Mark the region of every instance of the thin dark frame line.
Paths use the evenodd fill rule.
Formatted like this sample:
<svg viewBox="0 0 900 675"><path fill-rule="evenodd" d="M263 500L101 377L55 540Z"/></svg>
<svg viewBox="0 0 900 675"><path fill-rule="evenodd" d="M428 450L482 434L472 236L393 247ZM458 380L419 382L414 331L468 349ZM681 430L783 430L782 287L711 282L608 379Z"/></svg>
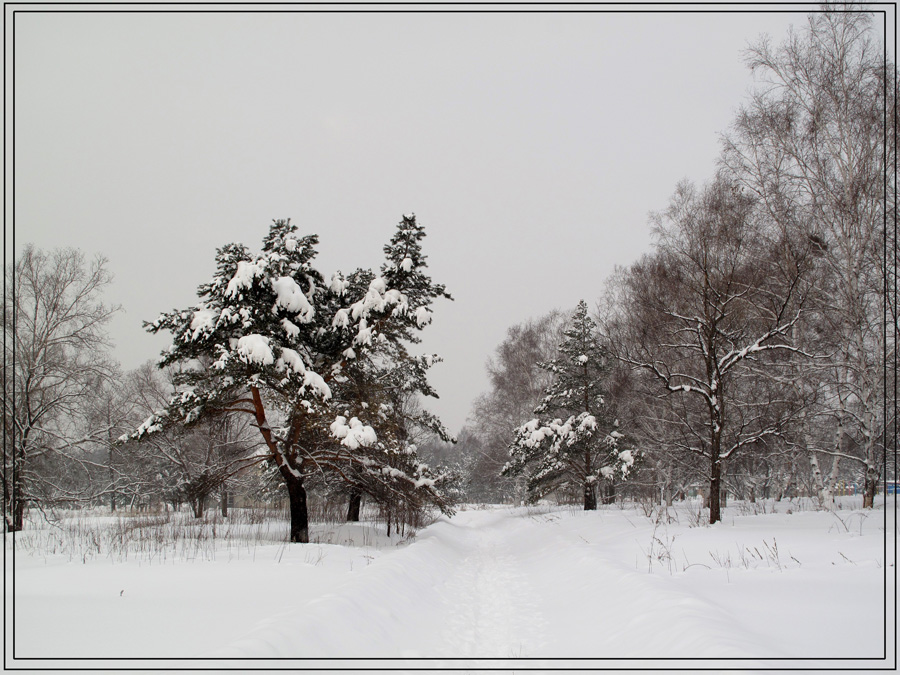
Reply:
<svg viewBox="0 0 900 675"><path fill-rule="evenodd" d="M897 313L897 271L895 254L894 259L893 331L894 335L894 387L893 434L894 458L894 565L894 667L898 667L897 658L898 643L897 636L897 506L898 497L896 487L898 479L897 472L897 345L898 330ZM897 7L895 3L894 10L894 105L892 112L894 131L893 163L894 187L894 246L897 247L897 95ZM887 161L884 168L885 174L885 218L887 218L887 172L889 164ZM887 122L887 82L885 82L885 122ZM887 34L884 41L885 47L885 71L887 68ZM885 277L890 267L887 263L887 251L885 251ZM885 145L887 145L887 123L884 124ZM887 244L887 223L885 223L885 247ZM885 632L887 632L887 617L885 617ZM887 507L885 503L885 521L887 518ZM887 411L885 411L885 423L887 420ZM887 581L885 577L885 591L887 588ZM885 359L885 368L887 368L887 359ZM887 593L885 593L885 602L887 602ZM887 562L887 555L885 555L885 565ZM885 526L885 536L888 531ZM887 489L884 496L887 498Z"/></svg>
<svg viewBox="0 0 900 675"><path fill-rule="evenodd" d="M467 6L471 7L488 6L508 6L512 7L531 6L563 7L570 6L643 6L647 7L664 6L711 6L756 6L761 5L782 6L787 5L805 7L821 7L821 2L792 2L788 1L744 2L739 1L721 2L536 2L426 2L419 1L409 2L263 2L258 3L233 1L223 2L210 2L205 0L197 2L176 2L167 0L158 2L114 2L119 6L145 6L149 5L176 6L180 5L201 6L218 6L223 5L253 7L258 6L298 6L305 7L328 6L367 6L371 7L390 6ZM5 2L3 6L30 5L53 6L103 6L111 4L107 2L67 2L53 1L49 2ZM875 2L865 3L865 7L882 6L896 6L895 2ZM866 10L845 10L831 9L831 13L844 12L860 12Z"/></svg>
<svg viewBox="0 0 900 675"><path fill-rule="evenodd" d="M468 672L473 671L498 671L507 669L495 667L450 667L437 669L425 666L405 668L386 667L366 668L350 668L342 666L326 667L315 666L317 671L334 671L359 670L385 672L416 672L421 671L434 672L435 670ZM808 667L804 668L782 668L770 669L777 671L789 670L799 672L897 672L893 665L874 668L864 669L843 667L835 668ZM652 667L641 667L621 668L615 667L615 671L654 672L696 672L701 671L710 672L709 668L678 667L674 668ZM76 668L41 668L41 671L68 672L122 672L121 668L100 668L78 667ZM581 667L540 667L540 671L569 672L596 672L610 669L585 666ZM759 671L759 668L734 667L714 668L714 672L747 672L748 670ZM281 671L293 669L289 666L252 668L252 670L267 671ZM233 667L213 667L217 671L235 671L246 672L249 668L237 666ZM172 668L154 667L152 668L140 668L141 671L170 672ZM179 667L178 671L205 672L211 669L193 667L183 668ZM34 670L30 668L7 668L7 670ZM520 670L536 671L536 668L524 667ZM520 659L494 659L505 661L517 661ZM471 658L471 661L483 661L488 659Z"/></svg>
<svg viewBox="0 0 900 675"><path fill-rule="evenodd" d="M586 666L535 666L518 659L494 659L503 663L492 666L440 666L440 670L502 670L501 665L512 664L510 668L570 671L587 670L591 671L606 670L641 672L656 671L720 672L724 671L741 672L766 670L808 672L860 672L897 671L892 665L868 665L823 667L799 666L771 666L764 668L747 665L727 666L677 667L633 665L628 666L601 664ZM275 671L299 668L313 668L318 671L375 670L398 672L433 669L433 666L411 665L391 667L382 666L338 665L310 665L294 659L295 665L288 663L277 666L222 666L218 665L185 667L177 660L170 666L152 666L136 665L128 670L168 672L173 668L198 672L213 670L218 671L237 671L244 672L248 670ZM56 671L121 672L123 668L110 666L104 667L50 667L41 665L40 671ZM473 656L467 661L483 663L492 660ZM541 662L559 662L558 658L537 659ZM133 656L118 661L143 661ZM428 661L444 663L445 659L434 658ZM597 659L577 659L581 663L594 661ZM259 659L247 658L242 661L254 662ZM346 659L329 659L345 663ZM404 659L388 659L396 662ZM367 664L372 659L363 659Z"/></svg>
<svg viewBox="0 0 900 675"><path fill-rule="evenodd" d="M882 155L884 159L883 222L884 233L883 242L883 251L885 263L884 271L883 308L884 315L883 366L885 381L885 392L887 388L888 340L887 317L888 289L887 244L887 211L888 203L887 182L887 105L888 95L887 80L888 76L887 63L887 16L886 11L883 15L883 32L884 58L882 83L884 88L883 109L883 124ZM884 657L887 658L888 644L887 597L887 536L883 543L884 560L883 579L885 591L882 598L883 614L885 618L883 630ZM885 439L882 472L882 476L887 477L887 449L888 445L887 430L887 396L883 400L885 428ZM885 501L885 534L887 527L887 502ZM885 488L885 500L887 499L887 492Z"/></svg>
<svg viewBox="0 0 900 675"><path fill-rule="evenodd" d="M343 12L339 10L298 9L290 10L170 10L36 10L12 9L12 82L13 100L15 91L15 14L20 13L247 13L531 13L738 13L821 13L798 10L754 10L696 9L643 11L622 9L594 10L474 10L356 10L352 12ZM885 656L879 659L868 657L839 657L824 659L801 657L751 657L722 659L714 657L681 657L646 659L639 657L598 657L590 658L568 657L553 658L541 657L523 657L513 660L532 661L560 660L577 661L721 661L800 661L817 660L840 661L871 661L886 660L887 625L885 621ZM200 657L133 657L141 660L170 661L200 660L205 661L225 660L256 661L319 661L323 660L342 661L392 661L405 660L454 661L489 660L506 661L510 659L475 659L463 657L430 657L422 659L404 659L396 657L326 657L322 658L266 657L255 659L246 659L238 657L226 657L222 659L208 659ZM22 657L19 661L43 661L52 660L116 661L131 660L112 657ZM753 5L780 5L785 3L771 2L728 2L724 3L693 3L689 4L742 6ZM366 5L370 3L338 2L334 3L264 3L275 5L305 6L312 5ZM886 10L829 10L835 13L882 13L886 48ZM13 251L15 251L15 170L12 174L12 205L13 225L12 229ZM182 3L162 2L122 2L115 5L145 6L150 5L177 5ZM13 101L12 112L12 161L15 168L15 109ZM635 2L630 4L648 6L685 5L677 2ZM554 3L531 2L525 3L502 2L489 4L509 6L520 5L554 5ZM846 671L846 668L790 668L799 671ZM895 44L895 54L897 41L896 32L896 3L875 2L868 4L894 6ZM643 671L698 670L691 668L639 668ZM563 5L619 5L623 3L599 3L578 2L574 3L559 3ZM13 591L12 596L13 616L15 613L15 556L13 554ZM247 3L231 2L223 3L201 2L190 5L246 5ZM495 668L452 668L446 670L462 670L467 671L498 670ZM87 668L50 668L49 670L67 671L71 670L86 671L99 670ZM597 670L593 668L541 668L545 670ZM479 5L480 3L464 2L460 3L446 2L435 5ZM789 4L803 6L821 6L819 2L800 2ZM423 3L392 2L379 4L411 6ZM741 671L747 668L714 668L718 671ZM396 668L377 668L365 670L379 670L396 671ZM109 3L90 2L77 4L104 5ZM66 5L70 3L55 2L38 4ZM29 3L10 3L3 3L12 7ZM895 670L895 668L875 668L865 670ZM205 671L209 668L190 668L186 670ZM4 123L4 149L6 146L6 127ZM13 660L17 660L15 656L15 640L13 639ZM5 662L6 635L4 630L4 658ZM224 670L247 670L244 668L227 668ZM281 670L285 668L266 668L261 670ZM149 668L149 670L169 670L166 668ZM15 536L13 537L13 553L15 554ZM7 169L4 165L4 186ZM322 670L343 670L337 667ZM6 90L4 86L4 104L6 103ZM897 541L895 537L895 556L896 560ZM896 661L897 646L896 641L894 647ZM4 568L6 560L6 552L4 547ZM895 563L895 582L898 575ZM6 117L6 105L4 105L4 121ZM15 307L13 307L13 321L15 321ZM4 30L4 48L7 36ZM885 62L887 62L887 53L885 48ZM624 670L637 670L637 668L627 668ZM4 69L4 84L7 76ZM4 253L7 245L4 238ZM13 353L13 365L15 362L15 353ZM886 615L886 594L884 604ZM898 610L895 603L895 617ZM4 205L6 200L6 195L4 190ZM4 49L4 62L7 55ZM895 188L897 179L895 170ZM15 465L12 473L15 477ZM885 547L887 542L885 529ZM884 141L886 147L886 130ZM895 514L897 506L895 497ZM115 669L98 669L103 670L119 670ZM895 391L897 386L895 375ZM6 600L4 591L4 606ZM895 70L895 84L897 78Z"/></svg>
<svg viewBox="0 0 900 675"><path fill-rule="evenodd" d="M7 72L4 66L3 79L3 151L4 160L3 173L3 259L4 263L3 278L3 292L6 299L8 275L6 271L7 261L6 215L7 211L7 123ZM7 369L7 348L8 332L4 329L3 336L3 364L4 372L14 376ZM4 468L7 464L7 425L3 424L2 430L3 440L2 452ZM3 61L6 62L7 44L6 11L4 6L3 47ZM7 659L7 632L4 627L2 649L4 666ZM7 612L7 596L4 583L3 602L3 622L5 627ZM7 493L8 488L6 479L4 481L4 521L6 517ZM3 558L4 578L7 567L7 552L4 544ZM3 309L3 316L4 328L7 324L7 304L4 300ZM4 416L9 403L4 400ZM14 228L10 228L13 239L15 235ZM13 590L15 587L14 572L13 568ZM4 522L4 533L6 526ZM13 242L13 252L15 247Z"/></svg>
<svg viewBox="0 0 900 675"><path fill-rule="evenodd" d="M356 10L348 11L336 9L227 9L217 10L185 9L179 10L123 9L90 10L90 14L139 14L144 13L201 14L282 14L293 13L316 14L608 14L684 14L688 13L705 14L809 14L807 10L732 10L720 9L662 10L645 11L637 10L565 9L561 10L545 9L524 10L498 9L471 10L467 9L414 9ZM74 14L87 13L82 10L46 10L40 9L28 10L18 9L12 13L33 14ZM855 11L837 10L833 13L859 13Z"/></svg>
<svg viewBox="0 0 900 675"><path fill-rule="evenodd" d="M57 656L55 657L19 657L19 661L120 661L130 659L145 661L263 661L296 661L313 662L326 660L341 661L396 661L400 660L415 661L425 660L434 661L508 661L507 657L395 657L391 656L319 657L201 657L197 656L173 657L67 657ZM636 661L644 662L653 661L704 661L719 662L723 660L734 661L745 661L753 663L761 661L814 661L818 660L837 661L885 661L887 657L819 657L729 657L725 660L721 657L582 657L560 656L543 656L539 657L514 657L516 661Z"/></svg>
<svg viewBox="0 0 900 675"><path fill-rule="evenodd" d="M884 51L884 97L883 101L884 113L883 138L884 176L884 204L883 211L884 245L885 249L884 254L885 265L884 269L885 285L884 300L888 301L887 237L887 213L888 209L887 176L888 152L887 142L888 130L887 123L888 79L887 36L887 15L885 11L883 23L883 36L882 43ZM887 594L887 537L885 536L884 544L884 560L883 579L885 591L882 599L884 620L884 655L887 660L889 633L888 629L887 610L888 601ZM884 420L884 446L882 476L887 476L888 420L885 409ZM888 340L886 321L883 344L885 349L884 360L884 368L886 372L888 365L887 350ZM887 529L887 502L885 501L885 535ZM884 395L883 406L887 408L887 396ZM883 307L885 319L887 319L887 308ZM887 392L887 380L885 380L885 393ZM887 500L887 489L885 488L885 500ZM896 619L894 624L896 633ZM894 661L896 663L896 654Z"/></svg>
<svg viewBox="0 0 900 675"><path fill-rule="evenodd" d="M658 666L615 667L616 672L621 670L642 672L649 671L679 671L686 672L709 671L709 668L699 668L684 666L669 668ZM860 668L838 667L811 667L775 668L770 670L788 670L800 672L861 672ZM39 670L98 672L96 671L121 672L121 668L94 668L85 666L73 668L42 668ZM540 667L541 671L549 670L562 671L597 671L598 667L588 666L572 666L568 667ZM406 668L387 667L365 668L365 670L387 671L387 672L424 670L433 671L431 667L421 666ZM499 670L499 668L486 666L475 667L455 666L439 669L460 671L481 670ZM489 659L473 657L464 660L482 662L486 661L519 662L526 660L521 658L497 658ZM168 667L156 667L140 668L141 671L151 671L168 672L183 659L172 659L175 663ZM723 671L740 672L750 670L759 671L761 668L735 667L714 668L715 672ZM252 670L277 671L294 669L288 665L278 667L274 666L256 668ZM897 672L893 666L881 666L862 670L866 672L873 671L884 671ZM214 670L247 671L246 667L236 666L220 667L216 666ZM348 670L345 666L317 666L314 670ZM178 670L201 672L210 669L197 667L178 667ZM442 658L418 658L414 661L436 660L441 662L447 660ZM132 660L130 656L116 659L122 661ZM244 662L257 660L250 658L237 659ZM551 658L542 658L537 661L556 661ZM207 659L216 663L225 659ZM575 659L582 662L594 659ZM403 659L389 658L389 662ZM31 668L20 668L20 670L34 670ZM336 659L343 662L352 659ZM373 659L359 659L366 662ZM607 667L598 670L608 670ZM288 659L296 661L300 659Z"/></svg>
<svg viewBox="0 0 900 675"><path fill-rule="evenodd" d="M16 158L15 119L16 52L15 10L12 14L12 48L11 63L12 67L11 80L12 91L11 102L12 116L11 151L12 157L11 188L13 262L12 287L13 298L16 297L17 276L14 271L15 263L15 238L16 178L15 174ZM15 563L17 546L17 536L13 533L12 542L12 596L11 600L12 636L11 654L14 663L16 659L14 619L16 615L16 567ZM17 396L15 383L17 340L13 329L12 370L12 386L13 416L15 413ZM13 505L17 506L19 497L17 493L18 482L17 477L17 466L15 448L13 448L12 467L13 483L12 487ZM12 302L12 316L13 326L17 325L17 304ZM4 647L7 632L4 628ZM15 422L13 422L13 432L15 435ZM7 130L4 125L4 137ZM4 39L5 37L5 20L4 22ZM4 63L6 57L4 52ZM4 277L6 272L4 268Z"/></svg>
<svg viewBox="0 0 900 675"><path fill-rule="evenodd" d="M434 668L426 666L403 668L371 668L340 666L326 667L316 666L315 671L333 672L338 671L368 672L372 671L394 673L427 670L437 672L461 672L470 673L474 670L480 671L505 672L517 669L515 665L506 668L477 666L446 668ZM175 664L168 668L139 668L127 669L154 672L171 672L172 668L176 668L180 671L197 672L208 672L213 669L222 672L245 672L249 670L271 672L297 669L289 666L278 668L215 667L205 668L182 668ZM622 668L616 667L615 671L640 672L713 672L706 668L691 668L685 667L675 668L645 667ZM583 666L568 668L540 667L542 668L520 667L519 670L539 672L549 671L558 672L596 672L610 669ZM89 673L106 672L122 672L123 668L97 668L79 667L77 668L41 668L40 672L85 672ZM815 673L834 672L847 673L847 668L775 668L767 669L776 672L788 671L795 672L811 672ZM853 672L897 672L892 665L878 668L870 668L854 669ZM742 667L716 668L714 672L738 672L745 673L749 670L758 671L758 668ZM33 671L33 668L11 668L7 666L4 670L15 671ZM505 659L510 662L515 659ZM470 659L474 661L482 659Z"/></svg>
<svg viewBox="0 0 900 675"><path fill-rule="evenodd" d="M26 10L15 10L12 12L13 16L13 92L15 89L15 19L15 14L20 12L27 13L35 13L34 11ZM13 565L13 613L15 613L15 585L14 581L15 577L15 559ZM884 652L886 657L887 626L885 621L885 648ZM13 134L13 163L15 160L15 139ZM841 660L865 660L863 659L858 659L851 657L841 657ZM790 657L790 660L811 660L801 657ZM33 657L26 657L19 660L41 660L41 659ZM93 660L117 660L109 657L100 657L100 659L90 659ZM765 658L761 659L753 659L756 660L779 660L771 657ZM15 661L15 642L13 639L13 658ZM58 660L74 660L72 659L66 659L62 657L56 657L52 660L60 659ZM622 660L620 659L614 659L611 657L602 659L603 660ZM15 178L13 174L13 195L14 193ZM390 657L385 657L385 660L397 660ZM698 660L686 657L682 660ZM68 10L68 12L56 12L59 13L76 13ZM13 539L13 546L15 551L15 536ZM366 659L364 656L361 660L376 660L374 659ZM108 12L90 12L93 13L110 13ZM86 660L91 657L82 657L82 659ZM453 660L469 660L467 659L450 659ZM630 659L631 660L642 660L637 658ZM709 658L704 660L717 660L715 659ZM121 10L115 13L123 13ZM885 61L887 57L885 49ZM13 125L15 116L13 113ZM884 602L886 607L886 595ZM573 656L570 660L576 660ZM175 13L170 10L168 13ZM303 660L313 660L311 659L300 659ZM14 208L14 198L13 200L13 210ZM882 12L884 13L886 19L886 12ZM885 545L886 543L886 534L885 536ZM486 13L484 12L475 12L478 13ZM886 20L885 23L884 21L886 31ZM536 660L543 660L541 659L533 659ZM668 660L675 660L673 659L665 659ZM183 13L182 11L177 13ZM886 142L886 136L885 138L885 144ZM896 566L895 568L895 574L896 572ZM171 660L170 658L165 660ZM82 12L76 12L79 13L84 13Z"/></svg>

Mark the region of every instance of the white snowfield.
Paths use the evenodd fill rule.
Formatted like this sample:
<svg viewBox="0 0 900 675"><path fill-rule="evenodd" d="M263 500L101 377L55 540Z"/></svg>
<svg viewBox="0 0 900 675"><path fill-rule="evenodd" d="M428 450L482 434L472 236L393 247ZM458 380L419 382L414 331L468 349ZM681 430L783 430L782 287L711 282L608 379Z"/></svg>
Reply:
<svg viewBox="0 0 900 675"><path fill-rule="evenodd" d="M697 506L687 503L669 511L675 522L633 508L605 507L593 513L563 507L471 508L422 529L411 542L391 541L365 524L344 525L326 535L339 544L220 546L192 560L180 555L164 560L69 559L63 554L45 556L17 551L15 573L15 667L39 667L52 662L21 658L165 657L177 660L146 665L249 667L495 667L525 669L553 666L638 669L650 667L709 668L880 668L893 667L896 521L893 500L872 510L802 511L749 515L750 508L772 511L773 503L729 507L721 524L696 527ZM109 666L111 662L71 661L71 667ZM134 669L142 662L129 660L121 665ZM7 594L13 589L7 569Z"/></svg>

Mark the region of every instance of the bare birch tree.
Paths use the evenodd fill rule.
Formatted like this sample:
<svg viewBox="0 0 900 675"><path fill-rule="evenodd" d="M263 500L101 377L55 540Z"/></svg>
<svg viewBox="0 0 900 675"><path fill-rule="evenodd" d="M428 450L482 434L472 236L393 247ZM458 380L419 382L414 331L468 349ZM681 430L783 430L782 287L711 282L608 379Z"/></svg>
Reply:
<svg viewBox="0 0 900 675"><path fill-rule="evenodd" d="M820 263L816 293L810 295L809 306L818 318L805 326L825 336L818 368L807 371L807 389L821 389L819 413L806 416L810 456L822 499L828 490L819 455L832 459L832 476L843 459L860 468L865 487L865 506L872 507L887 442L885 411L886 381L895 370L896 317L886 310L897 307L886 295L897 264L896 242L889 240L885 225L895 209L896 160L893 155L896 109L894 64L888 61L872 30L872 14L856 5L825 5L824 11L810 15L805 29L791 32L785 43L776 47L763 38L747 52L747 62L760 82L756 92L739 114L732 133L726 137L724 160L746 189L756 194L771 219L817 243ZM823 439L810 431L825 425L831 430ZM810 340L815 336L808 332L797 339Z"/></svg>
<svg viewBox="0 0 900 675"><path fill-rule="evenodd" d="M88 264L79 250L61 249L48 253L28 246L6 272L4 305L3 419L4 443L3 482L6 531L22 530L26 508L42 499L81 500L97 492L66 477L70 471L80 472L80 478L89 478L95 467L86 451L91 442L104 438L104 424L91 424L85 407L99 383L112 376L115 367L108 354L109 342L104 328L118 308L101 303L100 295L111 280L104 258L98 257Z"/></svg>

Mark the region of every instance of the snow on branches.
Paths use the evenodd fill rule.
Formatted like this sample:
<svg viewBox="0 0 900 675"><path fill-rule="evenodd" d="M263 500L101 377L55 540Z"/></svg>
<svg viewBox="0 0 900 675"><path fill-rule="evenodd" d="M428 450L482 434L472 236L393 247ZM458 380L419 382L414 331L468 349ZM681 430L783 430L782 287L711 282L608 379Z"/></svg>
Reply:
<svg viewBox="0 0 900 675"><path fill-rule="evenodd" d="M599 480L626 479L635 461L635 451L618 447L623 436L618 430L618 422L610 419L609 410L602 393L603 380L606 372L606 354L596 337L596 325L588 315L586 302L581 301L566 329L556 360L538 365L554 375L535 411L536 415L557 414L552 418L536 417L517 428L509 451L510 459L502 471L503 475L528 474L527 488L531 498L537 498L555 489L576 486L583 490L585 509L596 508L596 485Z"/></svg>
<svg viewBox="0 0 900 675"><path fill-rule="evenodd" d="M384 251L386 259L379 273L361 269L346 276L337 271L328 281L313 265L317 235L300 236L288 220L275 221L264 239L261 253L254 255L242 244L229 244L216 251L216 272L211 281L198 289L199 303L192 308L165 313L145 327L151 332L170 331L174 341L158 361L161 367L177 364L183 368L175 380L181 391L167 408L135 434L143 436L168 424L187 423L214 411L229 410L253 415L271 456L290 487L311 471L330 471L365 491L367 482L346 477L352 475L392 475L393 470L411 476L411 485L431 489L435 502L443 504L433 487L441 481L411 459L401 466L384 460L390 447L407 447L396 418L371 413L403 395L435 395L425 378L425 369L440 358L409 356L405 344L420 341L416 333L431 321L431 304L436 297L450 297L441 285L431 282L420 246L424 230L411 215L404 217ZM434 417L422 417L429 425L441 427ZM268 423L267 415L280 417L278 425ZM175 400L187 394L191 405ZM344 414L351 407L356 414Z"/></svg>
<svg viewBox="0 0 900 675"><path fill-rule="evenodd" d="M377 440L377 435L372 427L364 424L354 417L348 421L345 416L338 416L330 426L331 433L335 438L340 440L342 445L354 450L362 446L369 446L374 445Z"/></svg>

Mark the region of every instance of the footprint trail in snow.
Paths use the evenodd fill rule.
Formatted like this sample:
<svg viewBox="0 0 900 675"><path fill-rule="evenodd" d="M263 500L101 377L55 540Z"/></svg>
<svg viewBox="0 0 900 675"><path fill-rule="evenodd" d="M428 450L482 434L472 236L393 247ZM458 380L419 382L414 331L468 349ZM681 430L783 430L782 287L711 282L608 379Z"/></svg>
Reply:
<svg viewBox="0 0 900 675"><path fill-rule="evenodd" d="M504 542L494 533L475 530L473 534L473 551L465 558L459 571L450 579L442 590L448 612L446 624L438 651L439 656L480 658L490 657L505 658L530 656L540 644L541 629L545 621L534 598L535 593L517 560L504 546Z"/></svg>

